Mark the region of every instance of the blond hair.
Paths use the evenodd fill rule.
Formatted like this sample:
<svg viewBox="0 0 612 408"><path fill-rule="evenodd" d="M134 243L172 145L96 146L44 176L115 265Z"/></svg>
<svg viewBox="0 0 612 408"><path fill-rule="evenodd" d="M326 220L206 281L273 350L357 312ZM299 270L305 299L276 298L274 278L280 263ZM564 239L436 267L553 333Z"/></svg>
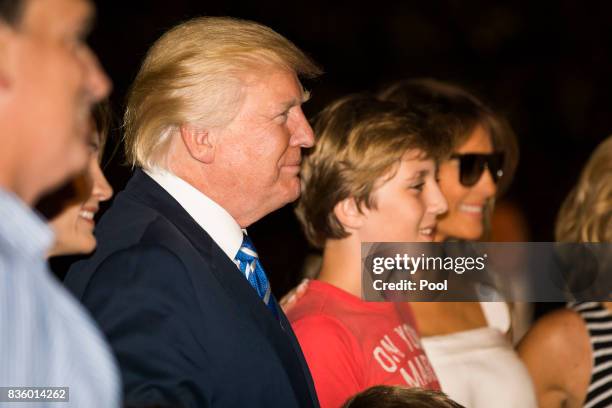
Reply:
<svg viewBox="0 0 612 408"><path fill-rule="evenodd" d="M592 154L581 174L579 181L566 198L558 214L555 231L556 240L563 242L612 242L612 136L610 136L600 144Z"/></svg>
<svg viewBox="0 0 612 408"><path fill-rule="evenodd" d="M421 125L422 118L394 103L382 101L367 95L352 95L340 99L327 107L317 116L314 126L315 134L317 138L315 147L305 159L302 169L302 194L295 211L310 242L317 247L323 247L327 239L339 239L349 236L334 212L335 204L347 198L353 198L359 207L377 208L372 193L379 184L381 176L391 177L400 161L409 149L424 153L422 157L436 160L447 152L450 148L439 135L425 133Z"/></svg>
<svg viewBox="0 0 612 408"><path fill-rule="evenodd" d="M225 17L201 17L183 23L166 32L150 49L130 90L124 119L126 160L130 165L145 167L164 166L163 161L169 145L170 137L183 124L189 123L205 128L222 126L228 123L237 112L246 74L259 72L263 68L285 69L307 77L314 77L322 73L318 66L291 42L271 29L258 23Z"/></svg>

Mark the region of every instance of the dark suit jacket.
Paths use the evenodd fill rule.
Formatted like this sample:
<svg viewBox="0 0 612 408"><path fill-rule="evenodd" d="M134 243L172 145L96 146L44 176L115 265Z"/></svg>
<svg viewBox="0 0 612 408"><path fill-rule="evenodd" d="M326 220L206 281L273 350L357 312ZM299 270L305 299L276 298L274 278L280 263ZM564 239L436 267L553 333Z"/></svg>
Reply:
<svg viewBox="0 0 612 408"><path fill-rule="evenodd" d="M69 271L64 283L89 310L107 337L119 363L124 383L125 398L128 403L147 404L153 403L190 407L319 407L310 374L296 339L284 314L280 311L280 325L235 265L210 237L166 191L138 168L123 192L119 194L97 227L98 248L92 258L76 263Z"/></svg>

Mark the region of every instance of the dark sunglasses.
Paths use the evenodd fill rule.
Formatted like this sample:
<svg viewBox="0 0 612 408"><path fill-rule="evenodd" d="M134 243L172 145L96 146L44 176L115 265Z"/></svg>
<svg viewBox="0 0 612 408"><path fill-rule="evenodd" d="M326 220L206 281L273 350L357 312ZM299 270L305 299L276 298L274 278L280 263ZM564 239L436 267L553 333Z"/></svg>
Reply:
<svg viewBox="0 0 612 408"><path fill-rule="evenodd" d="M451 155L451 159L458 159L460 167L460 176L459 180L462 185L466 187L470 187L476 184L480 179L486 167L489 171L494 182L497 183L503 175L504 153L500 152L488 154L478 154L474 153L464 154L455 154Z"/></svg>

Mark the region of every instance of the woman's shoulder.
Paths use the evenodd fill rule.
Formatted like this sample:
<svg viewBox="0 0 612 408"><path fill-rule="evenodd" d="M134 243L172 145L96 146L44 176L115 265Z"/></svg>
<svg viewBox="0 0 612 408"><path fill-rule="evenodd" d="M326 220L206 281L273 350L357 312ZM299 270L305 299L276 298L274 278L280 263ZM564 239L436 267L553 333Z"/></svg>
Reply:
<svg viewBox="0 0 612 408"><path fill-rule="evenodd" d="M585 351L590 351L590 345L588 332L584 320L578 312L569 308L561 308L545 315L536 322L529 331L519 345L519 351L527 346L536 346L543 350L548 350L552 352L568 352L584 350Z"/></svg>
<svg viewBox="0 0 612 408"><path fill-rule="evenodd" d="M588 331L585 323L580 314L571 309L563 308L547 314L538 320L525 336L518 346L519 355L528 368L534 382L540 403L544 405L546 401L583 401L590 380L592 367L592 348Z"/></svg>

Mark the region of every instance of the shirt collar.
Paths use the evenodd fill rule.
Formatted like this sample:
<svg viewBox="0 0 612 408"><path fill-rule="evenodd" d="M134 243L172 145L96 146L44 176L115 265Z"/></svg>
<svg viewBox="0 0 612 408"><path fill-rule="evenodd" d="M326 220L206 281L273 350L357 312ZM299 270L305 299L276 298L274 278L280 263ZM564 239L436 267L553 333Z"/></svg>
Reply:
<svg viewBox="0 0 612 408"><path fill-rule="evenodd" d="M169 171L159 168L155 168L150 170L143 169L145 173L158 183L163 188L181 205L200 227L205 230L229 258L233 261L242 244L244 230L241 229L239 225L235 220L225 209L187 182Z"/></svg>
<svg viewBox="0 0 612 408"><path fill-rule="evenodd" d="M17 251L30 258L38 258L43 259L53 243L54 237L53 231L41 217L13 193L0 188L0 238Z"/></svg>

